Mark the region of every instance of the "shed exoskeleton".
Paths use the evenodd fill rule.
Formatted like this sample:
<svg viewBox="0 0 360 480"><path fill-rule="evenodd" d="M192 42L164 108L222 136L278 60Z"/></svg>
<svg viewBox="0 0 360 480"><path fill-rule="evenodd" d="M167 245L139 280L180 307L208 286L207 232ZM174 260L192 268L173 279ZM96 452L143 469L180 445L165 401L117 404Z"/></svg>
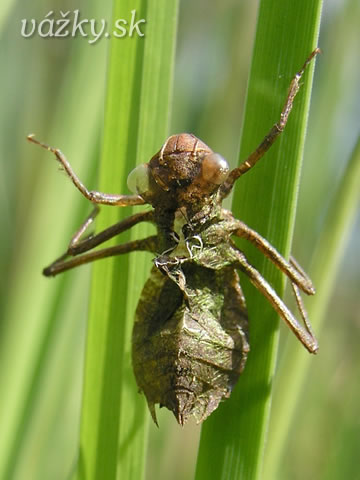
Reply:
<svg viewBox="0 0 360 480"><path fill-rule="evenodd" d="M96 206L94 210L72 238L65 254L43 270L46 276L53 276L77 266L110 256L141 250L151 251L155 256L153 269L139 299L134 326L132 359L137 384L146 397L152 417L156 423L155 405L165 406L173 412L181 426L192 416L200 423L215 410L221 400L229 396L244 367L249 350L247 309L236 270L244 272L259 291L264 295L310 353L317 353L318 345L310 326L300 295L300 290L310 295L316 293L311 281L293 258L288 261L265 239L222 207L222 201L230 192L236 180L254 166L267 151L284 129L305 68L319 50L315 49L300 70L293 78L279 122L275 124L259 146L240 166L230 171L226 160L193 135L185 133L171 136L149 162L135 168L128 178L128 185L133 195L108 194L87 189L77 177L61 151L39 142L31 135L28 139L52 152L81 193ZM248 261L232 240L233 236L242 237L251 242L273 262L289 279L295 295L303 323L299 322L269 284ZM83 239L83 235L98 214L97 204L121 206L150 204L153 210L135 214L97 234ZM99 250L92 250L98 245L143 221L155 223L157 235Z"/></svg>

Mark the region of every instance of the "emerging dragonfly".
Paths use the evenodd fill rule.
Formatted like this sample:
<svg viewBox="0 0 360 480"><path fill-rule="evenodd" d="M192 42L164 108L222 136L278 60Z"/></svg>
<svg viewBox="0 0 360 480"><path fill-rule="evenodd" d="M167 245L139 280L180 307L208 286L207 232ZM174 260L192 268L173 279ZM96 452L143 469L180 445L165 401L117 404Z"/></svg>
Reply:
<svg viewBox="0 0 360 480"><path fill-rule="evenodd" d="M231 191L236 180L258 162L282 132L286 124L305 69L318 52L317 48L310 55L303 66L292 80L280 118L254 152L238 167L230 171L226 161L193 135L185 133L171 136L149 162L135 168L128 177L128 185L135 195L109 194L88 190L77 177L61 151L38 142L31 134L28 139L53 153L79 191L95 205L95 209L72 238L65 254L43 270L44 275L53 276L72 268L98 259L140 250L149 251L156 255L150 277L145 285L137 307L133 336L133 367L138 386L145 394L152 417L156 423L155 405L165 406L173 412L181 426L192 416L200 423L215 410L222 399L228 398L244 367L249 351L247 309L236 270L244 272L257 289L264 295L310 353L317 353L318 345L311 328L300 295L300 290L309 295L316 293L311 281L292 257L289 262L267 241L221 206L222 201ZM232 235L249 240L289 278L304 326L300 324L270 285L250 263L231 239ZM151 204L153 210L135 214L95 235L82 238L98 212L97 204L120 206ZM153 222L157 228L157 235L100 250L92 250L97 246L141 222Z"/></svg>

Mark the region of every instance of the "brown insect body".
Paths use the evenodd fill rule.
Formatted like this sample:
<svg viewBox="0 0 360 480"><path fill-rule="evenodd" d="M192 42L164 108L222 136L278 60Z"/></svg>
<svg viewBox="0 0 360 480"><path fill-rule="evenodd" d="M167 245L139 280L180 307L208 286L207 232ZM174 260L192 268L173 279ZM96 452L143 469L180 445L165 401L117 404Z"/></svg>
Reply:
<svg viewBox="0 0 360 480"><path fill-rule="evenodd" d="M169 254L157 257L151 275L144 288L136 312L136 318L133 333L133 363L137 384L146 396L153 418L156 423L155 404L159 404L171 410L180 424L184 424L193 415L199 423L216 409L220 401L229 396L245 364L249 347L247 339L247 312L237 273L231 266L226 265L226 257L215 254L210 264L205 264L196 252L198 248L206 258L207 249L216 249L219 243L224 244L224 235L215 233L212 225L217 224L217 230L221 230L222 211L217 197L218 185L205 181L202 174L202 162L206 156L214 152L192 135L180 134L169 138L164 147L149 162L151 174L173 201L155 203L155 218L161 219L158 236L163 238L160 243ZM185 256L178 253L181 240L176 244L169 233L175 231L174 220L178 216L187 218L178 236L183 238ZM158 199L158 190L153 188L154 198ZM204 196L204 189L211 193Z"/></svg>
<svg viewBox="0 0 360 480"><path fill-rule="evenodd" d="M173 412L178 422L182 425L192 416L200 423L215 410L222 399L228 398L244 367L249 352L247 310L234 264L241 268L238 263L239 251L230 238L236 229L236 221L230 212L221 207L223 195L220 186L224 184L228 172L223 168L221 182L217 181L216 173L217 165L213 166L214 176L207 171L208 161L215 154L209 147L192 135L184 133L169 138L161 149L149 162L150 189L146 192L139 194L154 207L154 216L158 229L158 243L163 254L155 258L155 266L144 288L137 308L133 334L133 348L132 353L134 372L138 386L145 395L153 418L156 423L155 405L165 406ZM177 219L183 220L177 227Z"/></svg>
<svg viewBox="0 0 360 480"><path fill-rule="evenodd" d="M292 79L280 117L256 149L239 166L230 171L226 161L192 134L172 135L150 162L136 167L128 176L128 186L136 195L112 194L88 190L81 182L60 150L48 146L29 136L28 140L52 152L79 191L96 207L72 238L65 253L42 271L47 276L54 276L69 269L103 258L135 251L148 251L155 254L154 265L149 279L145 285L137 308L133 336L133 365L138 387L144 392L153 418L156 423L155 405L165 406L173 412L178 422L182 425L193 415L199 423L216 409L221 400L228 397L244 367L249 349L247 311L237 272L242 271L259 291L268 299L272 306L310 353L317 353L318 346L300 295L300 290L309 295L316 293L311 280L292 257L288 261L265 239L222 207L222 200L229 194L237 179L256 165L285 128L305 68L320 50L315 49ZM234 235L249 241L289 278L303 323L303 327L275 291L230 239ZM142 205L146 203L154 208L150 211L137 213L98 233L83 239L83 235L94 220L98 212L97 204L117 206ZM94 248L141 222L153 222L157 228L157 235L101 249Z"/></svg>

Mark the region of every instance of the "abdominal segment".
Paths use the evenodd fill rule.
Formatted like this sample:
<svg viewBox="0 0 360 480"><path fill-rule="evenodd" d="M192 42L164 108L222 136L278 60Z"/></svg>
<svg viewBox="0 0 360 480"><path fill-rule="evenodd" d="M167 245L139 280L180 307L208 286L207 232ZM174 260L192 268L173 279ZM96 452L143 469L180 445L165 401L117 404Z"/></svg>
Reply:
<svg viewBox="0 0 360 480"><path fill-rule="evenodd" d="M190 262L182 267L185 285L182 290L174 281L154 267L150 277L143 290L136 312L136 319L133 332L133 367L138 386L144 392L153 418L156 423L155 405L165 406L173 412L179 424L183 425L192 416L200 423L215 410L222 399L229 397L232 389L244 367L249 349L247 334L247 313L237 274L231 267L216 271L197 266Z"/></svg>

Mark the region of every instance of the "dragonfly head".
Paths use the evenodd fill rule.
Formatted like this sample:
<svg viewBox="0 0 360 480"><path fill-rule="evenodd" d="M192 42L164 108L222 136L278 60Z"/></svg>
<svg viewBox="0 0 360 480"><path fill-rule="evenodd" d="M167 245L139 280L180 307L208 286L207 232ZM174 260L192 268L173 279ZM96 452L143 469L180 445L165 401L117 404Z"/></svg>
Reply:
<svg viewBox="0 0 360 480"><path fill-rule="evenodd" d="M222 183L226 180L229 170L229 165L222 156L214 152L204 143L193 135L185 133L169 137L160 150L152 158L150 162L137 166L128 176L128 186L131 191L143 197L145 201L155 207L160 204L165 205L170 209L176 209L180 207L200 207L209 202L214 196Z"/></svg>

